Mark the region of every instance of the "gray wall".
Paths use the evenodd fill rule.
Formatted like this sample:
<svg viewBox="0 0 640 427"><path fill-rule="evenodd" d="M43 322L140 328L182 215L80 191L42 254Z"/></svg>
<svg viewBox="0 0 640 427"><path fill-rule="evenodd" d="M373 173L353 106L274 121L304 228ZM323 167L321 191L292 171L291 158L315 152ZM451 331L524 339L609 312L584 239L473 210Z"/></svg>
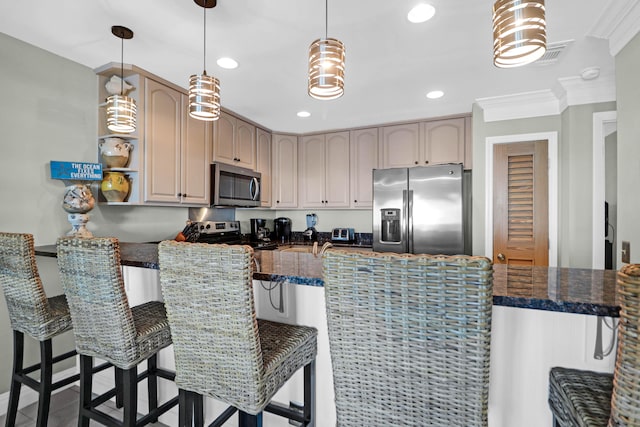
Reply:
<svg viewBox="0 0 640 427"><path fill-rule="evenodd" d="M62 182L50 179L49 162L53 160L93 162L97 161L97 78L91 69L9 37L0 33L0 125L2 132L0 164L0 231L33 233L37 244L53 244L59 236L71 229L61 205L64 187ZM129 207L105 206L99 205L90 214L89 229L96 235L112 235L126 241L142 241L173 237L182 227L187 217L187 208ZM11 332L4 297L0 301L0 362L0 393L8 391L12 355ZM37 258L47 295L55 295L61 293L55 260ZM59 350L73 348L73 334L67 333L55 348ZM27 354L32 362L37 360L37 346L28 338ZM115 58L105 57L105 63Z"/></svg>
<svg viewBox="0 0 640 427"><path fill-rule="evenodd" d="M618 110L617 117L618 136L617 140L618 154L618 219L618 229L616 240L617 265L621 267L621 241L629 241L631 245L631 263L640 263L640 223L638 219L640 208L640 102L640 34L637 34L616 57L616 85Z"/></svg>

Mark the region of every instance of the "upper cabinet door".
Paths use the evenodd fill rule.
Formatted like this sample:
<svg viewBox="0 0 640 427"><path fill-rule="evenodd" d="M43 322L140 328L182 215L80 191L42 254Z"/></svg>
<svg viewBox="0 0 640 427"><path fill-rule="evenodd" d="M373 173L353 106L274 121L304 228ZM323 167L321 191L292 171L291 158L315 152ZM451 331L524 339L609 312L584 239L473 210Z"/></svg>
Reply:
<svg viewBox="0 0 640 427"><path fill-rule="evenodd" d="M465 157L465 118L456 118L436 121L431 121L422 123L423 127L422 135L423 139L421 158L424 164L464 163Z"/></svg>
<svg viewBox="0 0 640 427"><path fill-rule="evenodd" d="M213 161L229 164L235 164L235 148L236 118L226 113L222 112L218 120L214 122L215 133L213 151Z"/></svg>
<svg viewBox="0 0 640 427"><path fill-rule="evenodd" d="M325 158L325 135L312 135L301 138L299 146L299 198L301 207L317 208L325 206L325 171L326 167Z"/></svg>
<svg viewBox="0 0 640 427"><path fill-rule="evenodd" d="M380 152L382 167L385 168L408 167L415 166L420 164L420 128L419 123L410 123L408 124L382 127L380 133L381 138L380 145Z"/></svg>
<svg viewBox="0 0 640 427"><path fill-rule="evenodd" d="M235 153L236 165L254 170L256 166L256 143L255 134L256 130L254 125L248 123L238 119L236 122L235 143Z"/></svg>
<svg viewBox="0 0 640 427"><path fill-rule="evenodd" d="M298 157L297 152L298 146L297 137L293 135L282 135L274 134L272 138L272 161L273 185L272 189L273 195L273 199L272 208L298 208L298 193L297 189L298 175Z"/></svg>
<svg viewBox="0 0 640 427"><path fill-rule="evenodd" d="M257 127L256 132L256 171L261 173L261 207L270 207L272 203L272 174L271 155L272 149L271 134L264 130Z"/></svg>
<svg viewBox="0 0 640 427"><path fill-rule="evenodd" d="M255 126L226 113L222 112L219 119L215 123L215 135L213 153L213 161L220 162L250 169L255 170L256 164L256 149Z"/></svg>
<svg viewBox="0 0 640 427"><path fill-rule="evenodd" d="M182 111L181 100L181 93L151 79L145 78L145 87L144 131L145 143L145 197L144 202L180 202L180 150Z"/></svg>
<svg viewBox="0 0 640 427"><path fill-rule="evenodd" d="M210 165L213 122L198 120L190 117L186 111L188 111L188 96L183 95L183 100L185 111L183 118L183 132L181 152L181 187L182 191L181 202L183 204L197 206L208 206L210 198Z"/></svg>
<svg viewBox="0 0 640 427"><path fill-rule="evenodd" d="M349 131L325 134L325 188L324 207L349 207L350 195L350 162Z"/></svg>
<svg viewBox="0 0 640 427"><path fill-rule="evenodd" d="M351 131L350 136L350 173L351 195L350 200L352 208L369 208L373 207L372 178L373 169L379 168L378 159L378 128L364 129Z"/></svg>

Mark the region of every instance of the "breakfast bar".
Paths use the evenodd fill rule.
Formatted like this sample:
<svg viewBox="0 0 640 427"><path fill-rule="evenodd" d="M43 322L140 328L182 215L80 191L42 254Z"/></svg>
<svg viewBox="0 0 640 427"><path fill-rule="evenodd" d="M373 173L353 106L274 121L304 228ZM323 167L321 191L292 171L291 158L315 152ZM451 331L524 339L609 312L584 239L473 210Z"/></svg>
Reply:
<svg viewBox="0 0 640 427"><path fill-rule="evenodd" d="M597 324L605 319L605 325L615 326L620 310L615 295L616 271L552 267L520 267L495 264L494 272L489 409L489 426L494 427L521 425L551 425L551 416L547 402L548 372L553 365L612 372L615 351L606 352L600 359L593 356L598 339L604 349L614 346L614 330ZM321 256L313 254L309 246L285 246L275 250L255 250L254 255L254 288L257 316L266 319L318 328L317 382L316 386L318 419L317 426L335 426L335 412L331 363L327 331ZM127 291L131 305L142 302L141 290L144 298L160 298L157 244L121 242L121 255ZM294 375L291 386L283 388L275 397L282 402L300 402L300 396L296 394L303 380ZM274 289L280 299L284 295L287 308L284 312L278 311L271 301L259 298L266 288ZM37 256L56 257L55 245L36 247ZM265 414L265 425L286 427L287 423ZM165 357L165 362L172 364L172 354ZM349 250L372 250L363 246Z"/></svg>
<svg viewBox="0 0 640 427"><path fill-rule="evenodd" d="M494 305L501 306L543 310L568 313L615 317L619 316L619 307L615 298L616 271L553 267L525 267L494 264ZM254 279L275 282L286 282L290 284L312 286L323 286L322 275L322 262L320 256L313 255L309 247L309 251L297 250L256 250ZM121 252L122 264L126 266L158 269L157 243L133 243L121 242ZM36 255L55 257L57 252L54 244L36 247ZM352 250L371 250L356 247Z"/></svg>

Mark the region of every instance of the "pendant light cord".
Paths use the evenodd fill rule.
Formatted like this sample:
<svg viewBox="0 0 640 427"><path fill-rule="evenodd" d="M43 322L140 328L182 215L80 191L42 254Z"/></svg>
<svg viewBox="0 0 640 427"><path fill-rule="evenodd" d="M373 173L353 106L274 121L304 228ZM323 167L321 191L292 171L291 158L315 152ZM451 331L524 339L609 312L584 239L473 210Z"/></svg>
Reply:
<svg viewBox="0 0 640 427"><path fill-rule="evenodd" d="M325 0L325 39L329 38L328 37L328 0Z"/></svg>
<svg viewBox="0 0 640 427"><path fill-rule="evenodd" d="M123 68L124 70L123 63L123 51L124 41L124 37L121 37L121 90L120 95L123 96L124 96L124 91L123 87L124 83L124 75Z"/></svg>
<svg viewBox="0 0 640 427"><path fill-rule="evenodd" d="M207 8L203 6L203 17L204 37L204 43L203 66L203 75L206 75L206 12Z"/></svg>

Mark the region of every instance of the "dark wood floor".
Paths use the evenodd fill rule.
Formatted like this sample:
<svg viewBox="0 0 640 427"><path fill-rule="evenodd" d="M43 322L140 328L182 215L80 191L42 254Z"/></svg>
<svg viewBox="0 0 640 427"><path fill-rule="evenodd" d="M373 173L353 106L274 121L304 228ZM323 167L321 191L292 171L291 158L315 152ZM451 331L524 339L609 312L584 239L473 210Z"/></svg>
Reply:
<svg viewBox="0 0 640 427"><path fill-rule="evenodd" d="M54 394L51 399L51 403L48 427L77 427L77 421L79 388L74 386ZM16 427L21 427L34 426L36 421L37 413L37 402L30 405L19 410L16 421ZM114 414L113 417L120 418L121 414L121 410L116 409L114 403L110 401L101 406L105 413ZM0 417L0 427L5 424L6 414ZM167 427L161 423L149 424L150 426ZM90 426L100 426L101 424L91 421ZM6 412L6 407L2 409Z"/></svg>

